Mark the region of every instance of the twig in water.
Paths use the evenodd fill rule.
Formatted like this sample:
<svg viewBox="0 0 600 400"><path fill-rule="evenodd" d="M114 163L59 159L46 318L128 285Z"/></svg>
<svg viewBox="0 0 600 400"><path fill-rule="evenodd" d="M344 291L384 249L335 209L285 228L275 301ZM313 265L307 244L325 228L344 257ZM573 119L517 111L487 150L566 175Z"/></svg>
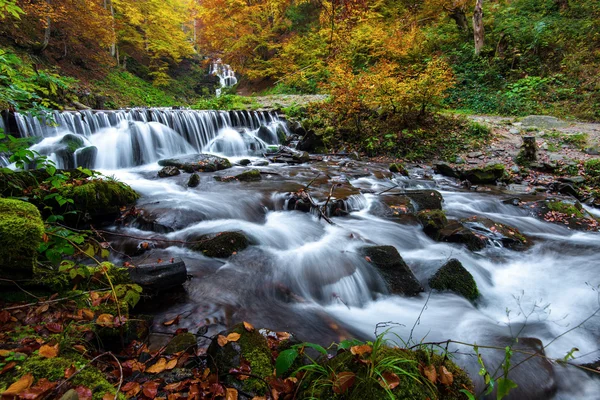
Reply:
<svg viewBox="0 0 600 400"><path fill-rule="evenodd" d="M432 291L433 290L430 290L427 297L426 301L423 306L416 320L411 329L409 337L406 344L410 344L413 334L415 327L420 324L421 317L426 309L427 309L428 302L430 298Z"/></svg>

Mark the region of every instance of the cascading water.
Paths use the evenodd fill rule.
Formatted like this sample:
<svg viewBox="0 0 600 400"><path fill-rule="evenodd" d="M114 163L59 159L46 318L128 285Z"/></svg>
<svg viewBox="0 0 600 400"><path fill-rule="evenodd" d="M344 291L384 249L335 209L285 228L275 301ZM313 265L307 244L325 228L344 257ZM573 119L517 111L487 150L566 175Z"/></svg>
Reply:
<svg viewBox="0 0 600 400"><path fill-rule="evenodd" d="M60 168L82 166L103 169L123 168L152 163L164 158L185 154L204 152L215 152L230 156L242 156L259 152L269 144L277 144L279 139L287 134L287 126L274 112L262 111L210 111L155 109L133 109L129 110L107 111L54 112L45 118L16 113L15 118L21 137L40 137L44 139L32 149L51 157ZM84 152L85 157L76 157L81 150L67 156L67 149L73 146L73 141L79 142L79 149L89 149Z"/></svg>
<svg viewBox="0 0 600 400"><path fill-rule="evenodd" d="M223 62L219 59L211 64L210 74L217 76L219 78L220 86L216 91L217 97L221 95L223 89L226 88L231 87L237 84L237 79L233 70L230 65L222 63Z"/></svg>

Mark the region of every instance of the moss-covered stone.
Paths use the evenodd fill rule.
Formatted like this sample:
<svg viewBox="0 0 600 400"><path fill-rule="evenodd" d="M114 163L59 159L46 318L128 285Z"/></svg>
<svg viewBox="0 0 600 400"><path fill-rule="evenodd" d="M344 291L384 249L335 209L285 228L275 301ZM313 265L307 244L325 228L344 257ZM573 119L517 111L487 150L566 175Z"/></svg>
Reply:
<svg viewBox="0 0 600 400"><path fill-rule="evenodd" d="M44 231L44 225L38 210L34 205L20 200L0 199L0 270L3 278L14 279L27 279L32 277L33 271L37 258L37 249L41 242Z"/></svg>
<svg viewBox="0 0 600 400"><path fill-rule="evenodd" d="M207 351L208 357L208 365L211 370L217 372L224 382L228 385L238 388L238 390L255 395L262 395L266 393L267 387L262 379L266 378L273 374L274 366L274 361L266 338L256 329L249 331L245 328L243 324L238 324L231 329L220 333L220 336L226 337L230 334L235 333L240 335L239 340L227 342L224 346L219 345L218 340L214 339L209 347ZM253 377L249 379L241 380L234 375L229 374L230 369L239 369L242 363L250 365L251 374L261 378L261 379Z"/></svg>
<svg viewBox="0 0 600 400"><path fill-rule="evenodd" d="M238 175L236 175L236 179L243 182L256 181L260 181L261 177L260 170L256 169L252 169L248 171L246 171Z"/></svg>
<svg viewBox="0 0 600 400"><path fill-rule="evenodd" d="M429 284L432 289L441 290L439 291L448 290L454 292L472 301L476 300L479 295L476 283L473 277L463 266L457 259L451 259L439 269L429 281Z"/></svg>
<svg viewBox="0 0 600 400"><path fill-rule="evenodd" d="M89 214L92 218L118 214L122 207L132 204L140 197L132 188L125 184L117 181L106 179L95 179L84 182L82 185L66 185L59 190L63 197L74 199L74 207L79 211Z"/></svg>
<svg viewBox="0 0 600 400"><path fill-rule="evenodd" d="M466 398L459 390L464 389L473 392L474 388L472 383L467 374L451 361L439 355L419 350L414 352L405 349L382 347L375 356L373 364L360 362L360 356L355 356L350 352L345 351L326 361L324 365L328 371L327 375L314 372L306 375L301 384L298 398L303 399L315 398L322 399L375 400L391 398L417 400L435 399L444 400L456 400ZM438 371L442 366L453 375L453 381L451 385L443 385L438 381L432 383L424 377L419 367L431 365ZM381 373L392 372L383 365L391 363L405 372L401 374L397 372L400 384L388 393L379 382L379 375L371 370ZM346 393L337 396L332 389L332 377L341 372L354 372L355 380Z"/></svg>
<svg viewBox="0 0 600 400"><path fill-rule="evenodd" d="M178 158L161 160L157 163L161 166L173 166L190 173L197 172L213 172L229 168L231 168L231 164L228 159L208 154L193 154Z"/></svg>
<svg viewBox="0 0 600 400"><path fill-rule="evenodd" d="M600 177L600 159L596 158L597 159L591 159L585 162L584 166L586 174L592 177Z"/></svg>
<svg viewBox="0 0 600 400"><path fill-rule="evenodd" d="M448 223L445 213L441 210L425 210L418 213L417 217L423 226L423 231L430 237L435 240L440 240L440 232Z"/></svg>
<svg viewBox="0 0 600 400"><path fill-rule="evenodd" d="M399 163L394 163L390 164L389 168L390 172L395 173L400 173L401 175L408 176L409 174L408 170L406 168L403 164L398 162Z"/></svg>
<svg viewBox="0 0 600 400"><path fill-rule="evenodd" d="M404 193L404 195L410 198L417 206L421 210L441 210L442 208L443 197L438 191L434 190L409 190Z"/></svg>
<svg viewBox="0 0 600 400"><path fill-rule="evenodd" d="M494 164L483 167L470 169L461 172L461 179L465 179L474 184L478 184L495 183L499 180L503 178L506 172L505 168L503 164Z"/></svg>
<svg viewBox="0 0 600 400"><path fill-rule="evenodd" d="M168 355L181 352L186 352L190 350L194 350L197 346L197 340L195 335L188 332L177 335L169 342L163 353Z"/></svg>
<svg viewBox="0 0 600 400"><path fill-rule="evenodd" d="M192 250L199 251L210 257L225 258L230 256L234 253L242 250L248 247L249 242L246 236L240 232L222 232L214 236L208 235L202 236L196 240L192 239L187 241L198 242L190 246Z"/></svg>
<svg viewBox="0 0 600 400"><path fill-rule="evenodd" d="M533 242L525 236L516 228L496 222L488 218L473 216L474 217L463 219L461 220L462 224L476 235L482 235L497 243L501 243L503 247L513 250L520 251L526 250L530 248Z"/></svg>
<svg viewBox="0 0 600 400"><path fill-rule="evenodd" d="M197 173L193 173L190 177L187 184L188 187L194 188L200 185L200 177Z"/></svg>

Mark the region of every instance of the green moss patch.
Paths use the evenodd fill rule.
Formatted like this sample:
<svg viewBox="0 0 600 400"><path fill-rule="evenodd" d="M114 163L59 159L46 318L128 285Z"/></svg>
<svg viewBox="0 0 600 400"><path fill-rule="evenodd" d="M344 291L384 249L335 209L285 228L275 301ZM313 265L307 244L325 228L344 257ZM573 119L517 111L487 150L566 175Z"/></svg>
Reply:
<svg viewBox="0 0 600 400"><path fill-rule="evenodd" d="M451 259L437 271L435 275L429 280L429 284L432 289L441 290L439 291L448 290L454 292L472 301L476 300L479 295L478 289L475 281L473 277L462 265L457 259Z"/></svg>

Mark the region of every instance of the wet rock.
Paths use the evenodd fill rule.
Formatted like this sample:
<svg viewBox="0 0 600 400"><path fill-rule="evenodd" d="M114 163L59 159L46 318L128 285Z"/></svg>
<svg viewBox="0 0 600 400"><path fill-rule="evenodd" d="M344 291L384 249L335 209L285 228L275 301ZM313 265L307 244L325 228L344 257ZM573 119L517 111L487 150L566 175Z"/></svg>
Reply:
<svg viewBox="0 0 600 400"><path fill-rule="evenodd" d="M460 173L458 169L445 162L441 162L434 165L435 168L438 173L445 176L456 178L460 178Z"/></svg>
<svg viewBox="0 0 600 400"><path fill-rule="evenodd" d="M246 171L240 174L233 176L215 176L214 179L220 182L227 182L238 181L242 182L259 181L262 179L260 171L256 169L251 169L253 170Z"/></svg>
<svg viewBox="0 0 600 400"><path fill-rule="evenodd" d="M471 301L476 300L479 295L476 283L473 277L457 259L451 259L438 270L429 280L429 286L433 289L441 291L448 290L460 295Z"/></svg>
<svg viewBox="0 0 600 400"><path fill-rule="evenodd" d="M394 173L398 173L402 175L407 176L409 175L409 173L405 166L401 163L391 163L389 167L390 172Z"/></svg>
<svg viewBox="0 0 600 400"><path fill-rule="evenodd" d="M239 161L238 160L238 164L242 166L246 166L251 164L251 160L247 159L243 159Z"/></svg>
<svg viewBox="0 0 600 400"><path fill-rule="evenodd" d="M478 251L484 249L487 243L487 239L482 235L475 234L474 232L463 226L459 221L449 220L447 225L442 228L438 233L439 241L445 242L462 244L466 245L469 250L474 251Z"/></svg>
<svg viewBox="0 0 600 400"><path fill-rule="evenodd" d="M386 282L391 293L407 296L415 296L424 290L423 288L394 246L368 246L360 249L361 254L368 258L367 260L380 272Z"/></svg>
<svg viewBox="0 0 600 400"><path fill-rule="evenodd" d="M478 184L495 183L503 177L505 173L505 169L504 165L500 164L491 164L482 168L475 168L462 171L461 175L461 179L469 181L474 184Z"/></svg>
<svg viewBox="0 0 600 400"><path fill-rule="evenodd" d="M425 210L418 213L417 217L423 226L423 232L433 239L437 241L441 239L440 234L441 230L448 225L448 221L445 214L442 210Z"/></svg>
<svg viewBox="0 0 600 400"><path fill-rule="evenodd" d="M196 241L199 242L192 245L190 249L201 252L208 257L222 258L226 258L239 251L243 250L249 246L248 238L242 232L223 232L215 235L204 235L197 239L191 238L187 241Z"/></svg>
<svg viewBox="0 0 600 400"><path fill-rule="evenodd" d="M219 378L226 386L233 387L240 391L249 394L249 398L267 393L268 388L263 380L272 376L274 368L271 351L266 338L256 329L248 331L241 323L229 330L221 332L213 340L207 350L207 360L209 368L219 374ZM243 380L229 371L239 371L248 368L254 376ZM223 339L228 337L237 339L225 342L222 346ZM219 338L222 342L219 345ZM242 368L243 364L247 367Z"/></svg>
<svg viewBox="0 0 600 400"><path fill-rule="evenodd" d="M56 157L60 159L65 168L69 169L71 168L75 168L75 154L79 149L84 148L84 140L81 136L74 134L69 133L63 136L54 146L53 151Z"/></svg>
<svg viewBox="0 0 600 400"><path fill-rule="evenodd" d="M158 173L158 176L161 178L169 177L179 175L180 173L179 169L177 167L173 166L165 166L167 167L163 167Z"/></svg>
<svg viewBox="0 0 600 400"><path fill-rule="evenodd" d="M523 251L529 249L533 243L531 240L524 235L516 228L496 222L488 218L475 216L473 217L460 220L464 226L472 231L476 236L483 236L493 242L499 243L506 248L517 251Z"/></svg>
<svg viewBox="0 0 600 400"><path fill-rule="evenodd" d="M79 400L79 395L76 390L72 389L70 389L64 394L60 397L60 400Z"/></svg>
<svg viewBox="0 0 600 400"><path fill-rule="evenodd" d="M304 136L298 143L296 147L297 150L304 151L312 153L325 153L325 146L321 137L321 136L317 135L314 130L309 130Z"/></svg>
<svg viewBox="0 0 600 400"><path fill-rule="evenodd" d="M128 270L131 280L145 289L154 292L166 291L174 287L180 286L186 282L187 278L187 270L185 264L181 258L174 258L173 259L155 263L139 265Z"/></svg>
<svg viewBox="0 0 600 400"><path fill-rule="evenodd" d="M90 169L95 165L96 157L97 159L98 150L96 146L88 146L83 148L79 149L75 152L75 157L77 166Z"/></svg>
<svg viewBox="0 0 600 400"><path fill-rule="evenodd" d="M188 187L194 188L200 185L200 177L197 173L193 173L190 177L187 184Z"/></svg>
<svg viewBox="0 0 600 400"><path fill-rule="evenodd" d="M429 209L430 210L436 209L441 210L442 208L443 197L438 191L434 190L410 190L403 193L403 194L411 199L417 206L421 210Z"/></svg>
<svg viewBox="0 0 600 400"><path fill-rule="evenodd" d="M168 344L165 349L164 352L165 355L169 355L181 352L190 352L191 354L195 354L195 350L197 347L197 339L195 335L191 333L187 332L174 336L173 338Z"/></svg>
<svg viewBox="0 0 600 400"><path fill-rule="evenodd" d="M161 166L172 166L190 173L195 172L213 172L226 169L231 168L231 164L228 159L208 154L199 154L189 155L177 158L161 160L157 163Z"/></svg>
<svg viewBox="0 0 600 400"><path fill-rule="evenodd" d="M270 163L266 160L258 160L252 163L253 166L261 167L264 166L268 166L269 164Z"/></svg>
<svg viewBox="0 0 600 400"><path fill-rule="evenodd" d="M584 209L580 202L576 201L571 201L556 199L549 199L547 200L528 202L520 202L516 205L528 211L531 215L541 220L565 226L572 230L589 231L600 231L600 221Z"/></svg>
<svg viewBox="0 0 600 400"><path fill-rule="evenodd" d="M359 156L358 152L353 152L348 154L348 158L355 161L360 161L361 159L360 154Z"/></svg>
<svg viewBox="0 0 600 400"><path fill-rule="evenodd" d="M266 143L272 143L273 141L273 133L266 126L262 125L261 125L257 132L256 136Z"/></svg>
<svg viewBox="0 0 600 400"><path fill-rule="evenodd" d="M38 248L41 243L44 232L44 225L39 211L34 205L20 200L6 199L0 198L0 274L3 278L15 280L30 279L33 274L33 270L37 263Z"/></svg>

